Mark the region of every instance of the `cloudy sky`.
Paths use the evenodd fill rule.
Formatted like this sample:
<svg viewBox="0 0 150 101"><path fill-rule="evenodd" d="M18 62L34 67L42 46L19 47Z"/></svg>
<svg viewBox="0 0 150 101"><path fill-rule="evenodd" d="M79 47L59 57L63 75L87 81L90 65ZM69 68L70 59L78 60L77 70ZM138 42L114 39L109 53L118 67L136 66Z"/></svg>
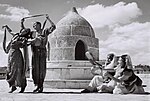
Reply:
<svg viewBox="0 0 150 101"><path fill-rule="evenodd" d="M100 59L105 59L107 54L111 52L113 52L117 55L121 55L122 54L127 53L131 56L133 64L145 64L150 65L150 5L150 0L0 0L0 26L7 24L8 25L12 28L14 32L18 32L20 28L20 19L23 17L36 14L42 14L46 13L49 14L50 18L56 23L62 18L63 18L68 11L73 7L76 7L80 15L84 17L91 24L94 29L96 36L99 40L100 46L99 45L100 53ZM0 55L1 59L0 62L0 66L8 65L7 64L7 55L3 52L2 48L3 32L3 31L0 27ZM34 20L37 20L44 21L44 17L38 17L40 18L26 20L24 24L30 28ZM9 40L11 36L8 35L8 39L6 40Z"/></svg>

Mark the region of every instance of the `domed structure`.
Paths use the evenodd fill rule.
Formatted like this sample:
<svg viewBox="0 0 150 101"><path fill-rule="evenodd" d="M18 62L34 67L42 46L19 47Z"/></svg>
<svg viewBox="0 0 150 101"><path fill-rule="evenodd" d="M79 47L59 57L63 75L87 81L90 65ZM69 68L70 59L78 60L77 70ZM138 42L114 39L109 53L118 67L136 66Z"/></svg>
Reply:
<svg viewBox="0 0 150 101"><path fill-rule="evenodd" d="M93 54L96 60L99 60L99 42L97 38L95 38L95 34L93 29L89 23L89 22L79 15L75 7L68 13L68 14L57 23L56 28L56 29L52 34L49 39L50 43L50 61L54 61L69 60L87 60L87 58L85 56L85 52L88 50Z"/></svg>
<svg viewBox="0 0 150 101"><path fill-rule="evenodd" d="M63 18L58 22L57 27L57 31L59 31L54 33L59 36L60 35L79 35L84 36L95 37L95 35L93 29L89 23L82 17L80 16L75 8L73 8L72 11L71 11ZM70 28L71 26L72 28L72 29Z"/></svg>
<svg viewBox="0 0 150 101"><path fill-rule="evenodd" d="M95 34L93 29L87 20L80 16L75 8L73 8L68 14L57 23L56 28L52 34L50 34L49 38L48 49L48 53L47 51L48 57L46 75L44 83L44 87L57 88L68 88L66 89L73 88L82 88L80 89L86 88L93 77L92 73L91 72L91 64L87 59L85 55L85 51L90 51L93 55L95 59L95 60L99 60L99 41L96 37L95 39ZM32 68L30 68L30 73L33 73L32 72ZM30 78L32 78L32 75L30 74ZM102 63L101 61L100 64Z"/></svg>

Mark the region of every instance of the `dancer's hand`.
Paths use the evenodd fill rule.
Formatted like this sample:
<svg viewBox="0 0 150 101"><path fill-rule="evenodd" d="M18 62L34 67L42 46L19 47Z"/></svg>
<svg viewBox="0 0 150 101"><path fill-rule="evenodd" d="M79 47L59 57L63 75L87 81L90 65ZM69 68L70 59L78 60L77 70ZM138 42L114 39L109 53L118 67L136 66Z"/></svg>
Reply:
<svg viewBox="0 0 150 101"><path fill-rule="evenodd" d="M3 28L7 27L7 25L3 25L2 28L3 30Z"/></svg>
<svg viewBox="0 0 150 101"><path fill-rule="evenodd" d="M47 14L45 15L47 19L49 19L49 15Z"/></svg>

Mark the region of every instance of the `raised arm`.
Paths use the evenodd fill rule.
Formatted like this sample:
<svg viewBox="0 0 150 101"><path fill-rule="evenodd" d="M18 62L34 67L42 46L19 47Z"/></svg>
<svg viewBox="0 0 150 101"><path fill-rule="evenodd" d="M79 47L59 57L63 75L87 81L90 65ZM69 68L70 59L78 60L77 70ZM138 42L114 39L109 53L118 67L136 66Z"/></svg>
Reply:
<svg viewBox="0 0 150 101"><path fill-rule="evenodd" d="M55 26L55 25L50 19L47 13L46 17L49 22L50 22L51 26Z"/></svg>
<svg viewBox="0 0 150 101"><path fill-rule="evenodd" d="M48 29L48 34L52 33L56 28L55 24L51 21L48 15L49 14L46 14L46 18L50 23L51 25Z"/></svg>
<svg viewBox="0 0 150 101"><path fill-rule="evenodd" d="M46 19L43 24L42 29L43 30L44 30L47 20L48 19Z"/></svg>
<svg viewBox="0 0 150 101"><path fill-rule="evenodd" d="M23 17L21 20L21 29L25 29L24 23L25 19Z"/></svg>
<svg viewBox="0 0 150 101"><path fill-rule="evenodd" d="M2 28L6 28L9 33L13 36L16 35L12 32L12 28L11 30L10 27L8 25L4 25L3 27L2 25Z"/></svg>

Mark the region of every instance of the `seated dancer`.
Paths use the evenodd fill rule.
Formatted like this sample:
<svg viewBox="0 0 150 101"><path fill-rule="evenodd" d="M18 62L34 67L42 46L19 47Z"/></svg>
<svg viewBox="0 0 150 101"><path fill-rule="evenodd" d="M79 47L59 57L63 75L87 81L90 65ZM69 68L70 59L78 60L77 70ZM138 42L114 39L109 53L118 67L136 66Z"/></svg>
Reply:
<svg viewBox="0 0 150 101"><path fill-rule="evenodd" d="M98 73L94 71L97 71L97 65L96 64L94 65L93 63L93 66L91 70L91 72L95 75L89 84L89 86L85 89L80 92L83 93L98 92L99 90L99 86L100 88L102 84L107 81L108 84L108 79L105 79L105 81L102 75L103 75L102 71L104 71L99 69L101 71ZM106 59L104 70L105 68L108 69L113 69L117 64L117 60L114 54L112 53L111 53L107 55L107 61ZM107 71L105 72L110 72L113 76L114 74L112 70L111 71Z"/></svg>
<svg viewBox="0 0 150 101"><path fill-rule="evenodd" d="M115 94L125 94L132 93L136 94L145 93L143 88L142 85L142 81L139 77L135 75L133 69L132 71L132 66L131 59L129 55L122 55L119 59L118 63L119 61L119 63L116 69L116 73L115 75L117 76L112 76L111 74L107 73L104 75L110 77L112 79L117 82L117 84L114 89L113 92Z"/></svg>
<svg viewBox="0 0 150 101"><path fill-rule="evenodd" d="M8 92L11 93L17 89L16 86L21 87L21 89L19 93L23 93L27 84L26 83L26 78L25 74L26 70L24 64L24 59L21 51L20 48L23 48L25 45L27 41L27 36L29 35L30 31L30 29L21 30L21 32L19 33L15 33L17 34L12 33L12 31L7 25L2 27L5 28L4 38L3 43L3 48L6 54L8 54L9 52L8 59L8 64L6 72L7 71L6 79L9 84L9 87L11 87L11 91ZM12 36L13 34L13 36L7 47L6 46L6 30L8 30L8 31Z"/></svg>

